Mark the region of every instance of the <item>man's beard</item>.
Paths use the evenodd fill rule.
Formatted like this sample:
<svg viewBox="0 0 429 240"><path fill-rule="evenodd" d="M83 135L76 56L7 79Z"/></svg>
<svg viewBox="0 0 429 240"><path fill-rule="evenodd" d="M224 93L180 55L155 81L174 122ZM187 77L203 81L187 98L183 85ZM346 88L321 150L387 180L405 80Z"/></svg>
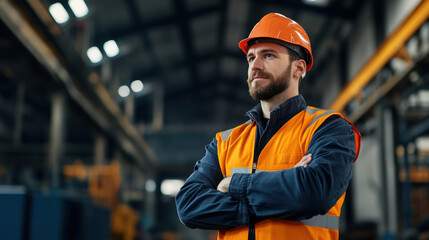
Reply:
<svg viewBox="0 0 429 240"><path fill-rule="evenodd" d="M272 74L258 71L252 72L251 76L247 80L249 88L249 92L252 98L256 100L268 100L281 93L289 87L290 81L291 65L289 65L287 69L278 77L274 77ZM262 87L260 87L257 82L255 87L251 87L251 79L257 75L267 77L270 81L269 85Z"/></svg>

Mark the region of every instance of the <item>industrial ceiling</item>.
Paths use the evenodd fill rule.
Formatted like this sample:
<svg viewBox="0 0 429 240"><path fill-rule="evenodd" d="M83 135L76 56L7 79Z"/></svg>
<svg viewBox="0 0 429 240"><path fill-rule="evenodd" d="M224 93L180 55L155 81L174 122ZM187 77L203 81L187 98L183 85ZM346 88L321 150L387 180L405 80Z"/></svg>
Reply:
<svg viewBox="0 0 429 240"><path fill-rule="evenodd" d="M303 26L311 38L315 65L303 81L301 91L309 105L320 105L322 92L326 86L318 80L318 74L323 71L336 49L345 49L348 37L358 14L367 1L347 0L313 1L307 0L268 0L264 1L246 0L159 0L155 1L139 0L85 0L89 11L85 17L79 18L73 15L67 0L19 0L13 1L13 6L40 27L39 33L57 48L73 78L96 72L99 80L130 122L153 151L155 165L161 168L177 170L180 166L187 169L204 154L204 145L209 143L216 132L230 128L245 121L244 113L257 103L249 97L247 87L247 64L244 55L236 44L247 36L254 25L262 16L270 12L278 12L295 20ZM51 93L64 88L64 83L58 80L51 81L52 73L23 44L10 24L0 22L0 67L0 116L0 138L9 144L3 149L7 156L18 159L37 158L35 153L43 154L49 138L49 123L51 119ZM116 141L114 127L103 127L95 118L79 99L72 97L68 104L66 150L70 159L92 155L93 133L99 131L110 131L110 141ZM103 43L114 39L120 51L118 55L109 57L103 52L103 60L94 64L88 59L87 50L94 46L103 49ZM69 14L70 18L66 23L56 24L50 16L45 14L51 5L60 2ZM144 90L124 98L118 95L118 88L123 85L129 86L135 80L141 80L145 86ZM23 117L19 127L16 122L20 115L15 112L18 106L24 106L20 113ZM343 69L342 82L347 83L347 69ZM78 87L87 88L88 83L78 83ZM380 11L380 4L375 4L375 11ZM94 88L85 95L95 94Z"/></svg>

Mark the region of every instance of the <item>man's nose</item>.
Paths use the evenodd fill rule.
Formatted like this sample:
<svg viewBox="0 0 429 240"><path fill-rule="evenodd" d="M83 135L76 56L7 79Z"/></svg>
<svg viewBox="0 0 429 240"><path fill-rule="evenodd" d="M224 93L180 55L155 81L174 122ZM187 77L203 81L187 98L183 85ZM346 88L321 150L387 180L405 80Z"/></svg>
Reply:
<svg viewBox="0 0 429 240"><path fill-rule="evenodd" d="M258 57L256 57L251 64L251 70L263 70L264 66L262 60Z"/></svg>

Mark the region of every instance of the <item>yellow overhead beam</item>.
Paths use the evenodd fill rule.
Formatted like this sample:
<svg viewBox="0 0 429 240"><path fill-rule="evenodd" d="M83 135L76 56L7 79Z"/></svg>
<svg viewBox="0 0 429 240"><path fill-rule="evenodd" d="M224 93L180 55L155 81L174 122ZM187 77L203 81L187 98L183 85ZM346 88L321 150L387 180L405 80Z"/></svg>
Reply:
<svg viewBox="0 0 429 240"><path fill-rule="evenodd" d="M336 111L342 111L349 102L358 95L361 91L385 65L401 48L429 17L429 0L422 0L419 4L413 11L400 25L388 38L387 37L378 48L375 53L366 63L358 73L343 89L330 106L329 109Z"/></svg>

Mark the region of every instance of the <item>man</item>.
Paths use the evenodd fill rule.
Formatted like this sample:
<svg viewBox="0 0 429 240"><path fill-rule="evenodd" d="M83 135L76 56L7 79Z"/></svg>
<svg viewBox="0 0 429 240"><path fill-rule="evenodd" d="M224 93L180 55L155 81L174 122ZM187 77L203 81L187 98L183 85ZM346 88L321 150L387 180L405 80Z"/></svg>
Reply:
<svg viewBox="0 0 429 240"><path fill-rule="evenodd" d="M248 112L249 121L237 127L217 134L215 138L206 148L206 155L196 164L194 173L189 177L175 199L180 219L187 227L219 230L218 239L338 239L339 216L346 190L352 175L353 163L358 155L360 143L360 134L351 123L344 119L341 114L334 112L307 106L304 99L298 90L299 82L313 64L310 42L306 33L299 24L280 14L272 13L263 17L255 26L249 36L240 42L239 46L247 56L248 64L248 81L250 95L261 103Z"/></svg>

